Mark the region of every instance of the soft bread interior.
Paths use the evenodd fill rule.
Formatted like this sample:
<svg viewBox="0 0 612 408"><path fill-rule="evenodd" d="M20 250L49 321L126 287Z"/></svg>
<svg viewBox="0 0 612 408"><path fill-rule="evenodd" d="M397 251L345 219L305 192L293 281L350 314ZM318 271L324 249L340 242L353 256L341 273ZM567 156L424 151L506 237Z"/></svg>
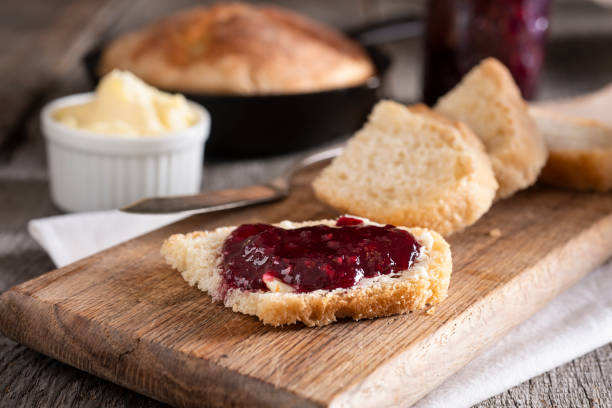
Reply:
<svg viewBox="0 0 612 408"><path fill-rule="evenodd" d="M544 136L550 152L549 158L539 178L544 182L551 185L585 191L598 191L603 192L612 190L612 126L606 124L597 120L574 116L558 110L551 105L546 107L532 106L530 112L535 119L541 132ZM590 96L583 99L589 100Z"/></svg>
<svg viewBox="0 0 612 408"><path fill-rule="evenodd" d="M534 106L538 108L544 108L545 110L554 112L561 116L575 118L581 118L584 120L589 120L612 127L612 116L611 112L612 102L612 83L600 90L586 95L559 101L547 102L540 102Z"/></svg>
<svg viewBox="0 0 612 408"><path fill-rule="evenodd" d="M365 127L349 142L343 155L338 161L343 165L338 170L336 177L345 182L338 184L339 193L353 201L365 201L370 205L390 206L400 208L409 205L416 205L436 198L436 189L432 188L432 184L441 189L452 188L459 180L472 171L472 162L468 155L457 154L457 150L462 150L461 139L448 134L448 128L430 121L423 116L411 112L405 107L398 104L386 103L376 107ZM384 153L380 155L381 146L384 146ZM430 153L436 151L435 156Z"/></svg>
<svg viewBox="0 0 612 408"><path fill-rule="evenodd" d="M537 122L540 131L544 137L550 150L578 150L601 149L608 149L612 148L612 126L607 126L597 120L590 119L561 113L551 108L531 107L530 112Z"/></svg>
<svg viewBox="0 0 612 408"><path fill-rule="evenodd" d="M480 141L463 125L450 122L423 106L407 107L391 101L381 101L374 108L367 123L348 142L342 154L331 163L312 184L318 198L343 211L360 215L383 223L431 228L445 235L461 229L477 220L491 205L497 186L489 160Z"/></svg>
<svg viewBox="0 0 612 408"><path fill-rule="evenodd" d="M505 149L507 140L515 129L514 118L504 113L507 109L504 105L504 101L500 97L500 91L504 82L512 83L512 79L502 70L488 64L470 71L462 80L460 85L440 99L435 109L441 113L467 124L483 142L489 153L493 155L497 152ZM517 86L508 86L506 97L517 100L521 98ZM492 71L491 78L495 78L496 80L485 79L487 74L482 74L483 70Z"/></svg>
<svg viewBox="0 0 612 408"><path fill-rule="evenodd" d="M499 186L496 198L505 198L511 196L514 192L527 187L534 183L547 158L546 145L527 109L519 90L506 67L494 58L487 58L469 72L458 85L440 99L435 106L435 111L450 118L464 123L471 128L484 144L489 155Z"/></svg>

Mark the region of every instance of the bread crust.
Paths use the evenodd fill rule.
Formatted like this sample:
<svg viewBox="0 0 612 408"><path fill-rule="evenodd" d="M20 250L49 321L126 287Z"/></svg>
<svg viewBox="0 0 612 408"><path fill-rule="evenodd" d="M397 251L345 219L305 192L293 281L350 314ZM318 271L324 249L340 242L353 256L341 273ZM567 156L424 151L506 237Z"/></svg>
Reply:
<svg viewBox="0 0 612 408"><path fill-rule="evenodd" d="M538 107L531 107L530 112L535 119L548 144L549 152L548 160L540 176L540 180L546 184L578 190L587 191L593 190L603 192L612 190L612 127L597 120L571 116L556 110L552 105L546 108Z"/></svg>
<svg viewBox="0 0 612 408"><path fill-rule="evenodd" d="M500 199L509 197L517 191L526 188L535 182L548 157L545 143L534 121L528 113L528 107L522 98L519 90L506 67L494 58L487 58L469 72L457 86L439 100L435 107L436 111L454 120L461 121L471 128L483 142L490 157L499 187L496 198Z"/></svg>
<svg viewBox="0 0 612 408"><path fill-rule="evenodd" d="M406 228L422 246L422 252L416 263L407 271L398 277L381 276L363 280L357 287L328 291L322 290L306 293L279 293L231 289L223 300L219 295L221 280L220 268L222 243L235 227L225 227L216 230L173 235L164 242L161 252L171 266L180 271L187 282L210 294L214 300L222 301L236 312L257 316L264 324L276 326L301 322L308 326L320 326L330 324L340 318L350 318L357 320L399 314L421 309L428 305L437 304L446 298L452 269L450 246L438 233L420 228ZM286 228L296 228L312 225L335 225L335 219L295 223L285 221L276 225Z"/></svg>
<svg viewBox="0 0 612 408"><path fill-rule="evenodd" d="M209 8L197 7L169 17L141 30L123 35L111 42L104 50L98 70L101 75L115 68L129 70L150 84L173 91L227 94L280 94L318 91L361 84L374 74L373 64L361 46L335 30L282 8L235 3L215 5Z"/></svg>
<svg viewBox="0 0 612 408"><path fill-rule="evenodd" d="M576 149L572 150L552 150L540 177L543 182L551 185L584 191L591 191L606 192L612 190L612 149L605 149L593 150L587 149L581 150Z"/></svg>
<svg viewBox="0 0 612 408"><path fill-rule="evenodd" d="M479 139L463 124L450 121L422 105L407 107L391 101L382 101L374 109L369 121L390 121L394 117L400 122L408 124L414 122L420 129L427 130L441 139L440 143L445 148L454 149L456 163L449 163L448 166L455 166L460 162L462 169L451 185L444 188L438 187L438 175L429 169L419 182L431 184L429 198L413 202L392 200L387 197L384 188L379 188L380 178L399 176L392 174L372 174L372 170L354 164L354 157L372 155L381 161L389 160L396 152L391 151L397 146L385 147L382 140L369 153L367 146L371 138L369 128L376 125L368 122L348 143L342 154L333 161L313 182L313 189L318 199L344 212L355 214L383 223L432 229L446 236L461 230L478 220L491 207L497 186L490 161ZM360 173L361 179L372 178L370 189L381 190L375 200L354 191L365 187L354 184L353 180L343 179L343 173ZM382 137L395 140L399 137L430 137L416 130L414 135L397 135L389 134ZM397 189L410 192L411 184L402 185L399 180ZM430 150L431 160L439 160L436 156L438 150ZM418 159L407 152L405 162Z"/></svg>

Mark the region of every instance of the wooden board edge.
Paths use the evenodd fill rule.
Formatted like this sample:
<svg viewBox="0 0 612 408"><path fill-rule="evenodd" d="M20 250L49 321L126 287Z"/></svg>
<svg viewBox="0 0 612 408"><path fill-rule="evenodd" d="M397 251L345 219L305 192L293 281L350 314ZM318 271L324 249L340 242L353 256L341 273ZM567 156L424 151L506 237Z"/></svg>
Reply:
<svg viewBox="0 0 612 408"><path fill-rule="evenodd" d="M277 406L296 407L325 407L325 402L312 400L252 377L238 374L225 368L213 361L187 356L148 341L129 337L115 329L92 322L88 319L63 310L61 306L43 302L16 289L11 289L0 295L0 333L30 348L57 360L142 394L177 407L191 407L208 406L215 407L238 406L261 407ZM69 332L68 327L79 327L78 333ZM228 394L227 390L236 390L236 394Z"/></svg>
<svg viewBox="0 0 612 408"><path fill-rule="evenodd" d="M432 336L417 343L410 351L400 354L375 370L361 382L334 396L328 407L376 407L411 406L472 360L483 350L493 345L513 328L529 318L550 301L609 259L612 254L612 214L596 223L590 228L549 253L536 264L494 291L491 295L476 302L455 319L441 326ZM477 345L469 340L477 332L482 341ZM518 302L522 306L509 313L504 313ZM568 251L570 256L559 256L563 251ZM586 253L591 256L587 259L580 255Z"/></svg>

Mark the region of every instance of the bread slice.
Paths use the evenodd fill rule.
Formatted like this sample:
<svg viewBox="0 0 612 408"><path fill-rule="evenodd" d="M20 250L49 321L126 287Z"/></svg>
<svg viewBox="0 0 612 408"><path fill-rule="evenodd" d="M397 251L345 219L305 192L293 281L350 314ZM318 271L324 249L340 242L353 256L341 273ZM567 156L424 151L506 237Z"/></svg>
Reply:
<svg viewBox="0 0 612 408"><path fill-rule="evenodd" d="M546 161L547 151L545 143L528 111L527 104L523 101L520 92L506 67L494 58L487 58L469 72L457 86L439 100L435 107L436 111L454 120L461 121L471 128L483 142L490 157L499 186L496 198L507 198L518 190L526 188L534 183Z"/></svg>
<svg viewBox="0 0 612 408"><path fill-rule="evenodd" d="M569 116L573 118L581 118L587 120L591 120L602 126L612 127L612 116L611 112L612 102L612 83L597 91L576 97L560 100L540 102L532 107L543 108L549 111L553 111L562 116Z"/></svg>
<svg viewBox="0 0 612 408"><path fill-rule="evenodd" d="M593 190L602 192L612 190L612 124L607 124L600 120L569 115L564 113L564 109L558 109L552 104L545 107L532 106L530 111L546 141L549 151L548 160L540 176L540 180L551 185L580 190ZM612 95L607 106L612 106ZM580 108L575 110L580 113Z"/></svg>
<svg viewBox="0 0 612 408"><path fill-rule="evenodd" d="M164 242L161 252L171 266L181 272L183 277L191 286L195 286L211 295L214 301L222 301L236 312L257 316L264 324L276 326L301 322L308 326L322 326L333 322L340 318L349 317L356 320L404 313L422 308L429 304L436 304L446 298L452 267L451 252L448 244L438 233L420 228L407 229L421 245L421 252L412 267L396 276L385 275L361 280L357 286L345 289L321 290L305 293L292 293L253 291L230 289L223 299L220 293L222 278L220 267L222 246L225 239L237 227L223 227L210 231L202 231L173 235ZM275 225L283 228L290 229L321 224L331 226L335 225L335 220L321 220L296 223L285 221ZM365 219L364 224L380 225Z"/></svg>
<svg viewBox="0 0 612 408"><path fill-rule="evenodd" d="M448 235L473 223L483 215L491 206L497 186L489 159L477 137L465 125L450 122L422 105L407 107L391 101L381 101L374 108L367 123L348 142L344 150L313 182L314 192L319 199L344 212L355 214L383 223L433 229L444 235Z"/></svg>

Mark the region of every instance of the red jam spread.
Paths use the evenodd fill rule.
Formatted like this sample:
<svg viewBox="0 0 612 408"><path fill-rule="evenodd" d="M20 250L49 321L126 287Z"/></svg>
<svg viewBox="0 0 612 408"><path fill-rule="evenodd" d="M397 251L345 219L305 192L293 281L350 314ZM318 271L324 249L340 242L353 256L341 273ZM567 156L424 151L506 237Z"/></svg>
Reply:
<svg viewBox="0 0 612 408"><path fill-rule="evenodd" d="M380 226L364 225L362 220L349 217L340 217L336 222L336 227L320 225L291 229L285 229L263 224L245 224L238 227L228 236L223 245L221 266L225 289L234 288L249 290L269 290L261 278L266 274L266 280L272 276L294 288L296 292L308 292L320 289L329 290L352 287L362 279L382 275L398 273L409 268L420 252L420 245L412 235L406 231L390 225Z"/></svg>

